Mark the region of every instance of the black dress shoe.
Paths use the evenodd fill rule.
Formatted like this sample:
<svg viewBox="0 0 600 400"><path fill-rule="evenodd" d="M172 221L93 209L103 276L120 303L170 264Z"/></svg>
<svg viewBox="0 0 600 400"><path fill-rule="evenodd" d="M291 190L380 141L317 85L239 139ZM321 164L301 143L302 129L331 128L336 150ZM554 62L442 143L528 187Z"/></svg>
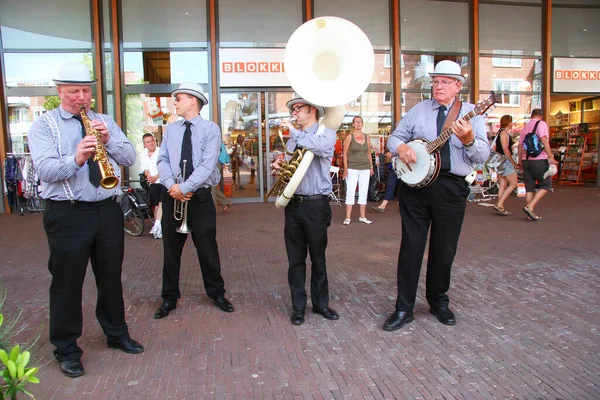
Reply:
<svg viewBox="0 0 600 400"><path fill-rule="evenodd" d="M214 298L214 304L219 307L222 311L227 312L231 312L235 311L233 305L223 296L219 296L221 297Z"/></svg>
<svg viewBox="0 0 600 400"><path fill-rule="evenodd" d="M414 321L413 313L405 311L396 311L390 315L386 320L383 326L383 330L388 331L394 331L399 329L403 327L407 323Z"/></svg>
<svg viewBox="0 0 600 400"><path fill-rule="evenodd" d="M154 315L155 320L156 319L161 319L169 315L170 311L176 309L176 302L168 300L164 300L161 306L159 307Z"/></svg>
<svg viewBox="0 0 600 400"><path fill-rule="evenodd" d="M305 321L305 311L303 310L294 310L292 314L290 319L293 325L302 325Z"/></svg>
<svg viewBox="0 0 600 400"><path fill-rule="evenodd" d="M446 325L450 325L451 326L456 324L455 314L450 310L448 306L441 306L436 308L432 307L430 308L430 312L437 317L438 321Z"/></svg>
<svg viewBox="0 0 600 400"><path fill-rule="evenodd" d="M118 340L114 342L108 341L108 347L118 349L130 354L136 354L144 352L144 348L141 344L127 336Z"/></svg>
<svg viewBox="0 0 600 400"><path fill-rule="evenodd" d="M60 366L62 373L68 377L75 378L84 375L84 371L83 366L80 360L70 360L66 361L60 362Z"/></svg>
<svg viewBox="0 0 600 400"><path fill-rule="evenodd" d="M337 320L339 319L339 315L336 311L332 309L327 307L323 308L313 307L313 312L321 315L325 318L331 320Z"/></svg>

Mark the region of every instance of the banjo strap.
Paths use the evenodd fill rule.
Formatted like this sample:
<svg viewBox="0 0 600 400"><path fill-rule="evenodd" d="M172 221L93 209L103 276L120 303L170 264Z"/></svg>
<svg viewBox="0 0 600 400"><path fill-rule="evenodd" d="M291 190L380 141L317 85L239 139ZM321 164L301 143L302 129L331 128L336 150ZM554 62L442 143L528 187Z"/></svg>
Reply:
<svg viewBox="0 0 600 400"><path fill-rule="evenodd" d="M457 98L456 99L448 113L446 118L442 129L441 132L445 132L452 124L458 117L458 115L462 105L461 101Z"/></svg>

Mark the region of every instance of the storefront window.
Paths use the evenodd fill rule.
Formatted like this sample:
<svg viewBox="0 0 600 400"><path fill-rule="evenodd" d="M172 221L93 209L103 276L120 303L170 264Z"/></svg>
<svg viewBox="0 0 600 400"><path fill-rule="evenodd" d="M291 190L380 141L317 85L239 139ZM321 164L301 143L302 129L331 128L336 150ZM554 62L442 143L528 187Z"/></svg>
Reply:
<svg viewBox="0 0 600 400"><path fill-rule="evenodd" d="M10 147L12 153L29 153L29 149L27 137L29 130L36 119L48 111L56 108L61 104L57 95L52 96L7 96L7 103L9 126Z"/></svg>
<svg viewBox="0 0 600 400"><path fill-rule="evenodd" d="M292 34L302 23L302 2L297 0L280 0L276 1L264 0L243 1L239 0L219 0L219 38L221 47L278 47L283 48Z"/></svg>
<svg viewBox="0 0 600 400"><path fill-rule="evenodd" d="M36 86L54 86L53 79L57 79L59 67L67 62L80 62L89 66L93 77L92 64L92 53L5 53L4 58L6 77L6 86L11 87Z"/></svg>
<svg viewBox="0 0 600 400"><path fill-rule="evenodd" d="M189 48L207 47L206 1L171 0L167 3L157 2L151 2L144 0L122 0L122 13L123 47L136 49L147 48L159 49L178 48L184 47Z"/></svg>
<svg viewBox="0 0 600 400"><path fill-rule="evenodd" d="M469 5L467 1L401 0L400 5L401 31L401 51L460 53L468 54L469 48Z"/></svg>
<svg viewBox="0 0 600 400"><path fill-rule="evenodd" d="M520 56L540 56L542 39L542 6L530 6L483 4L479 5L479 16L480 54L485 55L496 54L503 57L495 59L494 66L510 67L514 66L518 67Z"/></svg>
<svg viewBox="0 0 600 400"><path fill-rule="evenodd" d="M436 63L445 59L449 59L458 63L461 67L462 74L467 78L467 82L463 86L462 96L464 97L463 101L468 99L469 83L468 77L469 69L469 58L466 56L453 56L449 54L407 54L405 53L401 55L402 58L400 76L401 75L403 93L406 93L402 97L402 115L406 114L415 105L424 100L430 99L431 87L431 77L428 75L433 72Z"/></svg>
<svg viewBox="0 0 600 400"><path fill-rule="evenodd" d="M594 8L577 8L553 7L552 18L552 56L575 57L600 57L600 26L598 22L600 19L600 5L596 0ZM559 2L564 4L564 1Z"/></svg>
<svg viewBox="0 0 600 400"><path fill-rule="evenodd" d="M91 39L90 2L77 0L55 0L51 1L22 0L18 1L0 1L0 20L3 49L91 49Z"/></svg>
<svg viewBox="0 0 600 400"><path fill-rule="evenodd" d="M126 135L133 145L136 150L137 155L135 164L129 168L129 175L130 179L137 179L139 173L140 161L140 155L143 154L144 149L142 141L142 136L146 133L152 133L156 138L160 147L167 124L180 119L175 113L173 99L169 94L158 96L147 94L129 94L125 96L126 118ZM205 119L209 119L209 106L204 106L200 114Z"/></svg>
<svg viewBox="0 0 600 400"><path fill-rule="evenodd" d="M172 84L186 82L208 83L208 53L205 51L147 51L143 52L124 52L125 85L142 84Z"/></svg>
<svg viewBox="0 0 600 400"><path fill-rule="evenodd" d="M367 2L362 0L316 0L314 3L314 9L315 17L332 15L346 19L357 25L367 36L376 50L390 50L389 17L389 0L372 0Z"/></svg>

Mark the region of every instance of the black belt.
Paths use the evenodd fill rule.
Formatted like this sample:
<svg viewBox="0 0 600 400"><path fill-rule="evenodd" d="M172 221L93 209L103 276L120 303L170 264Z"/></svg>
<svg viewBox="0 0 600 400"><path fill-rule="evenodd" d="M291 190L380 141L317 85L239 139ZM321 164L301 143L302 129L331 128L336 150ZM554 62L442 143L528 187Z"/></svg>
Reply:
<svg viewBox="0 0 600 400"><path fill-rule="evenodd" d="M324 200L322 199L329 197L326 195L294 195L292 199L297 202L309 201Z"/></svg>
<svg viewBox="0 0 600 400"><path fill-rule="evenodd" d="M444 171L440 171L440 176L447 178L456 180L460 181L464 181L465 177L466 176L461 176L453 174L449 172Z"/></svg>
<svg viewBox="0 0 600 400"><path fill-rule="evenodd" d="M64 200L60 201L56 200L48 199L46 201L53 205L60 206L69 206L92 207L97 207L105 205L116 201L117 196L112 196L101 201L92 202L76 200Z"/></svg>
<svg viewBox="0 0 600 400"><path fill-rule="evenodd" d="M211 191L211 187L208 187L204 188L200 188L198 189L194 192L196 196L198 196L202 194L204 194L208 192L210 193Z"/></svg>

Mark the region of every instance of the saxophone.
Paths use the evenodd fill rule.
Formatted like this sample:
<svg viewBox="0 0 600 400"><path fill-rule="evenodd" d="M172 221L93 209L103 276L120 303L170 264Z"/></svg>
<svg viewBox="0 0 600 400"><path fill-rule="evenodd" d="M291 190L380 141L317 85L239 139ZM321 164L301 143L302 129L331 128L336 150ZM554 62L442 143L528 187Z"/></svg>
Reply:
<svg viewBox="0 0 600 400"><path fill-rule="evenodd" d="M104 189L112 189L118 185L119 181L115 174L113 167L108 158L105 148L100 139L100 134L96 129L92 127L90 118L87 116L84 105L80 105L80 114L86 134L95 136L97 141L93 161L98 163L102 178L100 184Z"/></svg>

